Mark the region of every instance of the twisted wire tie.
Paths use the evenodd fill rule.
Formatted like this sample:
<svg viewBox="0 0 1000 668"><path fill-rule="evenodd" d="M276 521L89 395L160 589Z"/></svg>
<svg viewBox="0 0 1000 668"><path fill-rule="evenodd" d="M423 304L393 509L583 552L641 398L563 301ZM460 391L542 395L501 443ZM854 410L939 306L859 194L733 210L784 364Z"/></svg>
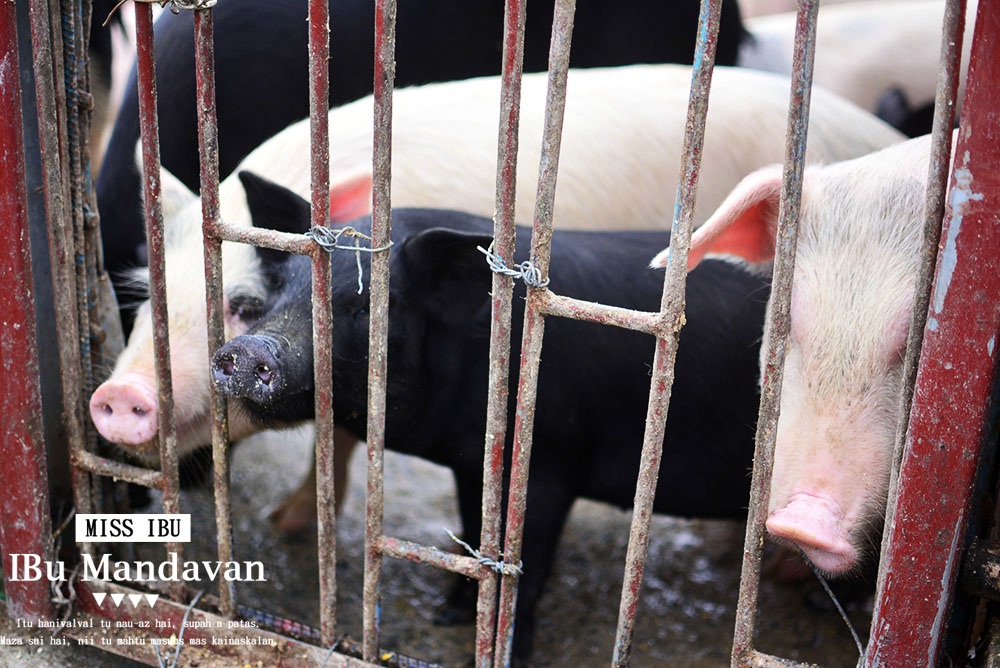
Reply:
<svg viewBox="0 0 1000 668"><path fill-rule="evenodd" d="M463 547L476 559L479 564L484 565L503 575L512 576L523 576L522 561L516 565L494 560L485 556L479 551L474 549L467 543L455 535L451 530L444 528L444 530L452 540Z"/></svg>
<svg viewBox="0 0 1000 668"><path fill-rule="evenodd" d="M550 283L548 278L542 279L541 270L529 259L515 266L515 268L508 267L504 259L494 252L492 242L488 250L477 246L477 250L483 253L491 270L497 273L523 279L527 285L537 288L544 288Z"/></svg>
<svg viewBox="0 0 1000 668"><path fill-rule="evenodd" d="M361 252L372 253L386 251L393 245L392 241L379 248L360 247L360 240L363 239L372 244L372 238L349 226L338 229L331 229L324 226L313 226L305 235L330 254L335 250L347 250L355 253L358 279L358 294L362 294L363 290L361 258ZM344 246L339 244L340 237L345 235L354 239L354 246Z"/></svg>
<svg viewBox="0 0 1000 668"><path fill-rule="evenodd" d="M161 8L168 7L171 12L176 15L183 10L203 10L212 8L217 4L217 0L132 0L135 2L150 4L158 4ZM106 27L112 17L127 0L120 0L109 13L101 27Z"/></svg>

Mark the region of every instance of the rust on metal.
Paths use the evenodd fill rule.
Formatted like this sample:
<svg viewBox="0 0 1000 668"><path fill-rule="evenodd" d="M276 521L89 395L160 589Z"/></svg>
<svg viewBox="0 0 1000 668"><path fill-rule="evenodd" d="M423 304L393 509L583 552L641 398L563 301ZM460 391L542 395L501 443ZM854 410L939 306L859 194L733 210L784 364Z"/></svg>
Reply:
<svg viewBox="0 0 1000 668"><path fill-rule="evenodd" d="M548 81L544 125L532 238L531 257L543 280L547 277L551 246L553 208L564 112L570 50L576 0L556 0L554 13L548 67ZM506 562L516 564L520 562L526 503L534 412L537 395L537 384L545 317L531 306L530 297L538 288L528 287L529 303L525 311L521 350L516 413L503 554ZM508 666L511 657L518 578L515 574L504 574L501 583L494 662Z"/></svg>
<svg viewBox="0 0 1000 668"><path fill-rule="evenodd" d="M323 643L329 647L335 640L336 612L336 575L335 571L336 535L334 464L334 437L332 353L332 296L330 259L325 253L315 252L312 257L314 378L315 386L315 459L317 475L318 556L320 620ZM310 120L311 148L311 225L319 228L328 224L329 200L329 72L328 63L330 56L329 21L329 7L326 0L309 0L308 9L309 36Z"/></svg>
<svg viewBox="0 0 1000 668"><path fill-rule="evenodd" d="M777 423L779 418L781 385L786 346L790 325L789 310L797 240L815 45L818 0L801 0L796 20L789 116L780 203L771 298L767 315L770 331L769 343L763 359L761 400L757 426L753 473L732 655L733 666L760 665L751 663L753 645L766 517Z"/></svg>
<svg viewBox="0 0 1000 668"><path fill-rule="evenodd" d="M0 549L8 613L15 619L37 620L51 617L53 613L48 581L12 581L11 554L38 554L44 561L53 559L47 474L41 412L41 404L28 226L15 4L3 2L0 6L0 52L8 55L0 59L0 153L5 157L0 163L0 272L3 278L0 294L0 311L6 321L0 331L0 351L3 361L5 388L0 397L0 459L5 463L0 469L0 486L4 491L4 499L0 506Z"/></svg>
<svg viewBox="0 0 1000 668"><path fill-rule="evenodd" d="M194 12L194 30L200 169L200 199L202 207L207 316L208 356L206 363L210 364L215 352L225 341L224 324L221 241L212 234L219 215L218 137L216 115L214 58L214 22L212 9L201 9ZM217 552L219 561L228 562L233 560L229 460L227 455L228 445L228 422L227 399L213 386L211 394L212 441ZM219 595L222 614L230 618L235 614L235 590L232 582L222 579L219 585Z"/></svg>
<svg viewBox="0 0 1000 668"><path fill-rule="evenodd" d="M143 165L144 206L149 263L149 287L153 320L155 369L158 392L158 419L163 513L170 514L180 513L176 436L170 358L164 258L164 239L162 213L160 199L160 167L153 41L152 14L149 4L140 4L135 7L136 19L139 108ZM182 546L178 543L166 543L168 553L175 552L181 560ZM175 587L173 593L179 599L182 595L181 587Z"/></svg>
<svg viewBox="0 0 1000 668"><path fill-rule="evenodd" d="M370 268L370 309L368 373L367 445L368 451L364 577L363 596L363 659L374 662L379 654L382 553L379 548L383 534L384 487L384 452L389 294L389 253L385 251L372 253ZM376 0L374 34L374 134L372 176L372 248L387 248L389 244L391 219L391 141L392 101L395 71L396 0Z"/></svg>
<svg viewBox="0 0 1000 668"><path fill-rule="evenodd" d="M596 303L558 295L547 289L541 289L532 294L532 298L536 300L537 307L544 315L563 317L633 330L661 337L669 336L673 331L672 321L661 312L644 312Z"/></svg>
<svg viewBox="0 0 1000 668"><path fill-rule="evenodd" d="M489 384L483 467L482 524L479 553L493 560L500 560L503 460L507 429L507 414L509 391L511 326L513 293L513 278L494 271L492 279L492 307L489 367ZM513 263L516 233L515 218L516 177L521 85L523 70L525 15L525 0L506 0L505 7L497 168L493 250L511 267ZM476 668L488 668L493 665L493 653L498 577L491 569L480 578L477 606Z"/></svg>
<svg viewBox="0 0 1000 668"><path fill-rule="evenodd" d="M920 253L920 263L904 361L899 420L897 425L884 527L891 526L894 513L899 467L905 442L914 384L918 366L937 257L951 156L952 140L965 28L966 0L946 0L932 134L932 148L927 185L923 242ZM880 563L884 563L884 553L889 532L885 530L881 547L882 553ZM883 581L880 572L879 585Z"/></svg>
<svg viewBox="0 0 1000 668"><path fill-rule="evenodd" d="M381 555L425 564L460 574L473 579L481 579L489 569L479 564L475 558L456 554L420 544L383 535L378 541L376 546Z"/></svg>
<svg viewBox="0 0 1000 668"><path fill-rule="evenodd" d="M701 5L681 168L670 240L671 256L666 271L660 309L667 331L660 333L656 343L644 438L635 495L612 666L627 667L631 657L636 615L647 554L652 515L674 373L680 330L683 325L688 257L712 77L714 66L722 0L703 0Z"/></svg>
<svg viewBox="0 0 1000 668"><path fill-rule="evenodd" d="M70 454L73 465L85 471L99 475L105 476L135 484L158 489L162 488L161 477L161 472L132 465L98 456L88 451L79 451Z"/></svg>
<svg viewBox="0 0 1000 668"><path fill-rule="evenodd" d="M864 660L866 668L886 666L936 666L942 648L967 529L970 504L983 442L988 435L997 367L997 338L1000 333L1000 237L996 233L996 213L1000 208L1000 124L995 113L996 95L1000 80L1000 1L984 0L979 6L939 253L913 398L906 444L899 472L894 520L887 539L882 570L883 585L877 594L870 644Z"/></svg>

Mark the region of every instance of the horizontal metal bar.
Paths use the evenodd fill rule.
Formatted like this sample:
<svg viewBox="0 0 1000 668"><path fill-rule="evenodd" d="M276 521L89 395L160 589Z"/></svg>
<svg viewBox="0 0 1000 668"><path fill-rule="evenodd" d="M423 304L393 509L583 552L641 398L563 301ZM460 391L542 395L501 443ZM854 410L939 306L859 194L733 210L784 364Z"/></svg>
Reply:
<svg viewBox="0 0 1000 668"><path fill-rule="evenodd" d="M530 298L531 305L544 315L562 317L614 326L646 333L661 338L670 335L670 319L660 312L643 312L576 299L555 294L547 289L532 291Z"/></svg>
<svg viewBox="0 0 1000 668"><path fill-rule="evenodd" d="M400 559L404 559L425 564L460 574L473 579L480 579L486 574L487 568L479 564L475 558L468 556L454 554L432 547L422 545L412 542L383 535L378 542L378 550L382 555Z"/></svg>
<svg viewBox="0 0 1000 668"><path fill-rule="evenodd" d="M135 484L157 489L161 489L162 481L161 472L132 465L104 458L89 452L78 449L71 454L72 463L79 468L95 474L105 476Z"/></svg>
<svg viewBox="0 0 1000 668"><path fill-rule="evenodd" d="M816 668L816 664L806 663L802 663L771 655L755 650L733 655L732 668Z"/></svg>
<svg viewBox="0 0 1000 668"><path fill-rule="evenodd" d="M312 239L300 234L295 234L260 228L228 224L219 220L213 225L204 227L206 235L225 241L241 243L308 256L312 256L320 248Z"/></svg>

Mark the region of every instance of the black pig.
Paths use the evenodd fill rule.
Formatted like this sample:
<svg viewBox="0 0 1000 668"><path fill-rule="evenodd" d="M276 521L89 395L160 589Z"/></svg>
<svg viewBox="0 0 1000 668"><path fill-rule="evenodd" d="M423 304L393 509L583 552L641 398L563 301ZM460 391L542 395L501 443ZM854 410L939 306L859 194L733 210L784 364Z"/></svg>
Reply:
<svg viewBox="0 0 1000 668"><path fill-rule="evenodd" d="M388 353L386 446L449 467L455 475L465 536L474 540L481 534L480 508L488 373L491 272L478 248L490 246L493 224L487 219L458 212L424 209L398 209L393 211ZM539 379L515 636L513 654L522 661L530 654L534 629L533 612L552 564L560 532L574 499L582 496L629 508L634 499L655 341L643 333L552 317L546 325ZM689 275L685 325L682 331L655 505L656 512L692 517L743 517L747 503L758 397L758 350L769 291L767 280L727 261L706 261ZM314 418L310 260L261 249L273 289L260 320L247 335L235 337L218 350L213 363L213 381L268 427L286 425ZM652 251L668 244L667 232L586 232L557 230L553 237L550 288L557 294L649 311L658 309L664 275L646 268ZM332 253L334 284L334 413L336 422L361 440L366 437L368 293L358 295L355 258L349 251ZM243 171L242 176L255 226L300 232L309 228L309 204L288 190ZM521 284L515 292L512 356L518 353L525 292ZM529 231L521 229L516 256L527 257ZM351 225L367 234L371 219L360 219ZM517 387L516 369L511 380L511 411Z"/></svg>

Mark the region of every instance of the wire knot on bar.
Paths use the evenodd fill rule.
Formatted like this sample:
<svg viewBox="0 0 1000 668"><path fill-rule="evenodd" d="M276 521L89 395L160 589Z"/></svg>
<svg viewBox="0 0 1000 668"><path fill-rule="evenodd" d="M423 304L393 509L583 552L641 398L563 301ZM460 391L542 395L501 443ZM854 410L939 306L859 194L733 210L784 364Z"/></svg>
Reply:
<svg viewBox="0 0 1000 668"><path fill-rule="evenodd" d="M176 15L180 14L181 10L204 10L212 8L217 4L217 0L131 0L135 2L149 4L158 4L161 8L168 7L171 12ZM112 9L102 24L102 27L106 27L112 17L127 0L120 0Z"/></svg>
<svg viewBox="0 0 1000 668"><path fill-rule="evenodd" d="M445 531L451 539L466 549L477 561L477 563L484 565L503 575L514 576L519 576L523 574L522 566L523 562L516 565L494 560L485 556L480 552L458 537L450 530L445 527Z"/></svg>
<svg viewBox="0 0 1000 668"><path fill-rule="evenodd" d="M492 271L516 278L522 278L527 285L537 288L545 288L549 283L549 279L542 280L541 270L529 259L517 265L513 268L508 267L504 259L494 252L492 242L488 250L477 246L477 250L483 253Z"/></svg>
<svg viewBox="0 0 1000 668"><path fill-rule="evenodd" d="M372 253L386 251L393 245L392 241L380 248L360 247L360 239L366 239L369 243L373 242L372 238L349 226L338 229L332 229L322 226L313 226L305 235L330 254L335 250L347 250L355 253L358 273L358 295L363 292L361 257L361 252ZM355 242L353 246L339 245L340 236L353 237Z"/></svg>

